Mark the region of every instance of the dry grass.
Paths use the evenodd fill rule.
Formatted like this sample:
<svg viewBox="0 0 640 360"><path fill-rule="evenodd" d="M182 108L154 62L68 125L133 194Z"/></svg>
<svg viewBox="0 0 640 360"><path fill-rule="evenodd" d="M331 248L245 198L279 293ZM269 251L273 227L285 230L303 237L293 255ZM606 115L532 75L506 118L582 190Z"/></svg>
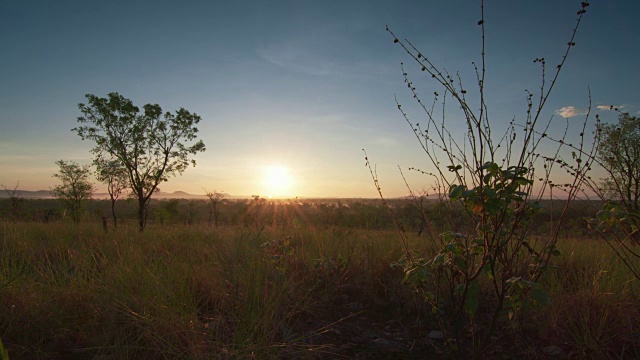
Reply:
<svg viewBox="0 0 640 360"><path fill-rule="evenodd" d="M382 334L398 331L393 337L406 346L404 356L437 355L437 345L426 342L426 332L437 327L430 320L427 307L401 284L402 272L389 266L402 255L395 232L340 228L310 229L266 229L190 227L153 228L140 235L135 228L122 228L104 235L100 228L88 225L17 223L2 222L0 228L0 336L12 359L97 358L199 359L206 358L346 358L395 354L396 348L382 347L371 353L374 342L354 345L354 332L367 327ZM496 347L496 353L543 359L539 348L558 344L573 358L633 358L640 350L639 288L622 266L596 241L563 240L563 253L546 279L554 301L550 307L539 309L519 327L505 327L499 339L510 342ZM428 249L424 239L411 238L412 248Z"/></svg>

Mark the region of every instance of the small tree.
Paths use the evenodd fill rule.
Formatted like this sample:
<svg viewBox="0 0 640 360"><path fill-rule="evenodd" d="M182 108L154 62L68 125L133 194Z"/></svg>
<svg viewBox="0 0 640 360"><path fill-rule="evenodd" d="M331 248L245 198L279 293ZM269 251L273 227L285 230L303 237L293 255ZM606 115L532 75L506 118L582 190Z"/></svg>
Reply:
<svg viewBox="0 0 640 360"><path fill-rule="evenodd" d="M208 222L210 226L211 220L211 216L213 212L213 214L215 227L219 226L218 225L218 221L217 204L224 198L225 194L216 190L212 191L207 191L209 190L205 189L205 193L208 198L210 202Z"/></svg>
<svg viewBox="0 0 640 360"><path fill-rule="evenodd" d="M198 130L196 126L202 118L182 108L173 113L167 112L163 114L162 109L158 104L145 104L142 112L129 100L117 93L110 93L106 99L87 93L88 104L79 104L79 108L83 115L77 118L80 124L87 124L73 129L83 139L93 140L96 144L92 151L98 157L112 157L118 160L126 170L133 196L138 200L138 209L139 231L143 231L146 225L147 209L150 200L161 182L168 181L169 177L180 174L191 164L195 166L195 161L189 157L205 150L203 141L196 141ZM189 146L186 142L195 142Z"/></svg>
<svg viewBox="0 0 640 360"><path fill-rule="evenodd" d="M63 183L61 185L55 186L52 190L54 196L60 199L70 211L74 222L79 223L82 209L85 201L91 198L95 190L93 185L89 180L91 173L90 167L86 165L82 166L72 161L59 160L56 163L60 168L58 173L53 175Z"/></svg>
<svg viewBox="0 0 640 360"><path fill-rule="evenodd" d="M20 217L20 207L23 200L19 193L19 180L13 189L7 187L6 185L2 184L3 189L8 195L10 199L12 208L12 213L14 218L17 219Z"/></svg>
<svg viewBox="0 0 640 360"><path fill-rule="evenodd" d="M116 201L129 186L129 177L125 167L123 167L121 162L115 159L111 159L107 160L101 157L99 157L94 160L97 170L97 179L107 185L107 190L109 194L111 202L112 217L113 219L114 227L117 228L117 219L115 209Z"/></svg>

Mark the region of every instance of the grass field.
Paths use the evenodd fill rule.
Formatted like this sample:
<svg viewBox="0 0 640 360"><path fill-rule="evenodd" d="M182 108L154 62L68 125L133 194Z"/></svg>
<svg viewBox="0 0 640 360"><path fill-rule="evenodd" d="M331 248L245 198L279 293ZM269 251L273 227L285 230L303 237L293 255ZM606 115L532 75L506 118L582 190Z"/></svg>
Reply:
<svg viewBox="0 0 640 360"><path fill-rule="evenodd" d="M225 226L217 228L200 225L151 226L141 235L133 225L104 233L99 224L0 222L0 337L11 359L109 359L328 358L446 358L440 342L427 335L438 328L430 315L430 308L402 282L403 270L389 266L403 255L396 232L384 230L365 230L346 227L267 227ZM604 244L596 240L564 239L558 244L562 253L543 281L551 295L552 305L537 309L517 322L502 322L487 358L547 359L550 347L559 347L568 358L617 359L640 358L640 287ZM426 239L409 234L410 247L427 254L434 251Z"/></svg>

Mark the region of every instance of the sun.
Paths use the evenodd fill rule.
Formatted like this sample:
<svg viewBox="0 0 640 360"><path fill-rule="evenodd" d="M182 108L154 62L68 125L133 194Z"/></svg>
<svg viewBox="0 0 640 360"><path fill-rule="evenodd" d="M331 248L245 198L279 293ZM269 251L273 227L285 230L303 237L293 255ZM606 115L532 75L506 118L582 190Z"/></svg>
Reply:
<svg viewBox="0 0 640 360"><path fill-rule="evenodd" d="M282 196L289 195L293 181L292 177L288 168L284 166L278 165L274 165L265 167L264 174L264 183L269 193L268 195L271 197L276 196Z"/></svg>

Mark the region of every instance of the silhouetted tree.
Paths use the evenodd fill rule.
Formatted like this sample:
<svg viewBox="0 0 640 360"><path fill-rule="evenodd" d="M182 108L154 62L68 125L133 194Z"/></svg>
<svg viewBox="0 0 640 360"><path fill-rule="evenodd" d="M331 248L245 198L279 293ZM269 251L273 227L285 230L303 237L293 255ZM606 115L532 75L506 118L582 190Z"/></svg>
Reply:
<svg viewBox="0 0 640 360"><path fill-rule="evenodd" d="M52 176L57 177L63 184L55 186L52 190L54 196L60 199L70 211L73 221L79 223L82 209L85 201L91 198L95 189L93 185L89 180L91 172L90 167L86 165L82 166L72 161L59 160L55 163L60 167L59 172Z"/></svg>
<svg viewBox="0 0 640 360"><path fill-rule="evenodd" d="M167 112L163 114L162 109L158 104L145 104L142 112L129 100L117 93L110 93L107 98L101 98L87 93L88 104L79 104L79 108L83 115L77 118L80 124L87 124L73 129L81 138L95 141L96 145L92 151L97 157L108 155L120 161L127 172L133 196L138 199L138 209L139 231L143 231L146 225L147 209L149 201L161 182L167 181L169 177L180 174L191 164L195 165L195 160L188 158L206 149L203 141L198 141L189 146L185 142L196 142L198 130L195 125L201 120L199 116L181 108L174 113Z"/></svg>
<svg viewBox="0 0 640 360"><path fill-rule="evenodd" d="M4 190L9 196L12 208L12 213L14 218L17 219L20 217L20 205L23 200L19 193L19 180L13 189L9 188L3 184L2 186Z"/></svg>
<svg viewBox="0 0 640 360"><path fill-rule="evenodd" d="M207 191L209 190L205 189L205 193L208 198L210 202L209 215L208 224L209 222L209 226L211 222L211 218L212 212L214 217L214 223L217 228L218 224L217 204L224 198L225 194L216 190L212 191Z"/></svg>
<svg viewBox="0 0 640 360"><path fill-rule="evenodd" d="M120 161L112 158L108 160L98 156L94 161L97 169L96 173L98 181L105 183L111 200L111 209L114 226L117 229L117 219L115 209L116 202L125 189L129 188L129 177L125 167L124 167Z"/></svg>

